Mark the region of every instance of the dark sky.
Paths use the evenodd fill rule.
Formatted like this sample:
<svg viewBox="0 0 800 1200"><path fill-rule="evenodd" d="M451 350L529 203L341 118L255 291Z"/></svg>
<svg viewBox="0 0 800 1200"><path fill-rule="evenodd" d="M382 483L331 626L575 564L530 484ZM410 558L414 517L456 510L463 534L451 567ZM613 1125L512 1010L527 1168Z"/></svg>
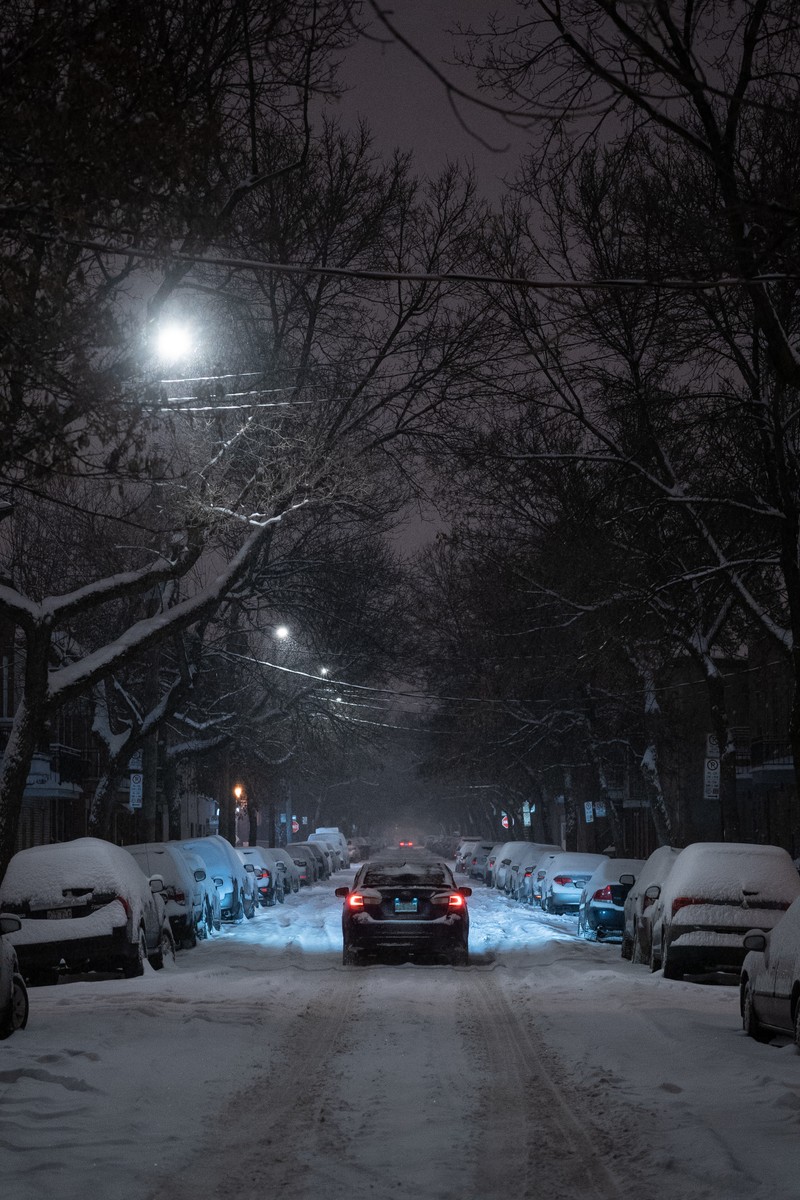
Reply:
<svg viewBox="0 0 800 1200"><path fill-rule="evenodd" d="M372 129L379 149L390 152L395 146L413 151L417 169L424 174L437 174L449 158L473 160L483 192L490 196L499 194L501 176L512 174L525 143L524 133L513 131L498 118L462 101L458 104L463 120L498 152L489 150L462 128L452 111L442 85L401 44L384 44L389 35L380 25L372 25L372 32L383 44L364 37L347 55L341 74L350 91L335 107L347 123L364 117ZM448 64L458 34L449 32L458 24L482 27L490 13L516 10L512 0L395 0L391 20L404 35L463 89L477 93L472 72Z"/></svg>

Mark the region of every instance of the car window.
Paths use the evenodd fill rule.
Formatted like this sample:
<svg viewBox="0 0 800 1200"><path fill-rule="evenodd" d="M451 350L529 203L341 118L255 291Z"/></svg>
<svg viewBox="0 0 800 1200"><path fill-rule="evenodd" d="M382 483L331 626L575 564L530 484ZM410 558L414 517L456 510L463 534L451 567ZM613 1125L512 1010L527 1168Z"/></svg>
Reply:
<svg viewBox="0 0 800 1200"><path fill-rule="evenodd" d="M398 886L415 887L451 887L455 885L449 873L439 865L426 866L414 864L413 867L406 865L398 867L374 867L365 871L361 880L361 886L378 888Z"/></svg>

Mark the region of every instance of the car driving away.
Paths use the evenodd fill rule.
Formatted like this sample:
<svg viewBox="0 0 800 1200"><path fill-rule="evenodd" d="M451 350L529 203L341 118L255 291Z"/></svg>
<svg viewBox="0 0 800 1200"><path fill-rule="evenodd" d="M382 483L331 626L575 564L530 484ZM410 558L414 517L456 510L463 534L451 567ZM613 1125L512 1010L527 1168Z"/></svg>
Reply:
<svg viewBox="0 0 800 1200"><path fill-rule="evenodd" d="M344 965L353 965L371 957L380 957L390 953L409 958L442 958L453 965L467 965L469 918L466 901L473 891L468 887L458 887L448 865L437 859L407 854L394 859L374 859L363 864L356 874L352 888L338 887L335 894L344 899L342 919Z"/></svg>

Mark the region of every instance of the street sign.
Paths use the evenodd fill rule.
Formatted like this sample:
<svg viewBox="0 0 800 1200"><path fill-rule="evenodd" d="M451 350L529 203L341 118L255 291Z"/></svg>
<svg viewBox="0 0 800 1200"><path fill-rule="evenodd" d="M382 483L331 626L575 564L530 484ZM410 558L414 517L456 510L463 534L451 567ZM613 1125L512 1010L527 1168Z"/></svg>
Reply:
<svg viewBox="0 0 800 1200"><path fill-rule="evenodd" d="M503 812L502 816L501 821L502 828L507 830L509 827L509 818L507 814Z"/></svg>
<svg viewBox="0 0 800 1200"><path fill-rule="evenodd" d="M130 774L129 799L129 807L132 809L138 809L142 807L143 789L143 777L142 773L137 772Z"/></svg>
<svg viewBox="0 0 800 1200"><path fill-rule="evenodd" d="M593 823L594 817L593 803L590 801L584 803L585 817L586 824Z"/></svg>
<svg viewBox="0 0 800 1200"><path fill-rule="evenodd" d="M531 826L531 815L532 807L528 802L524 802L522 806L522 812L523 826L527 828Z"/></svg>
<svg viewBox="0 0 800 1200"><path fill-rule="evenodd" d="M298 821L294 819L291 824L292 832L296 834L300 829L300 825Z"/></svg>
<svg viewBox="0 0 800 1200"><path fill-rule="evenodd" d="M704 781L704 799L712 800L719 799L720 791L720 781L719 760L716 758L708 758L705 760Z"/></svg>

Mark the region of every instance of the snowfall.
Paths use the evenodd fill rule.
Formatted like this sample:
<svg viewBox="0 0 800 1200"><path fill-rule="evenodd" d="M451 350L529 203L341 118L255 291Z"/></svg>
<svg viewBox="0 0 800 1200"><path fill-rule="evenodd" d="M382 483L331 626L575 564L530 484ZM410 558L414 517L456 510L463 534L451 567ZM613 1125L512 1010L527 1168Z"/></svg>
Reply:
<svg viewBox="0 0 800 1200"><path fill-rule="evenodd" d="M341 903L332 892L349 878L342 872L179 955L173 965L135 980L87 978L31 990L29 1026L0 1045L0 1196L5 1200L272 1200L492 1200L496 1198L690 1200L796 1200L800 1193L800 1054L788 1038L759 1045L742 1034L734 979L672 982L621 959L619 944L578 940L574 920L527 909L476 883L471 901L470 967L382 964L343 968L341 961Z"/></svg>

